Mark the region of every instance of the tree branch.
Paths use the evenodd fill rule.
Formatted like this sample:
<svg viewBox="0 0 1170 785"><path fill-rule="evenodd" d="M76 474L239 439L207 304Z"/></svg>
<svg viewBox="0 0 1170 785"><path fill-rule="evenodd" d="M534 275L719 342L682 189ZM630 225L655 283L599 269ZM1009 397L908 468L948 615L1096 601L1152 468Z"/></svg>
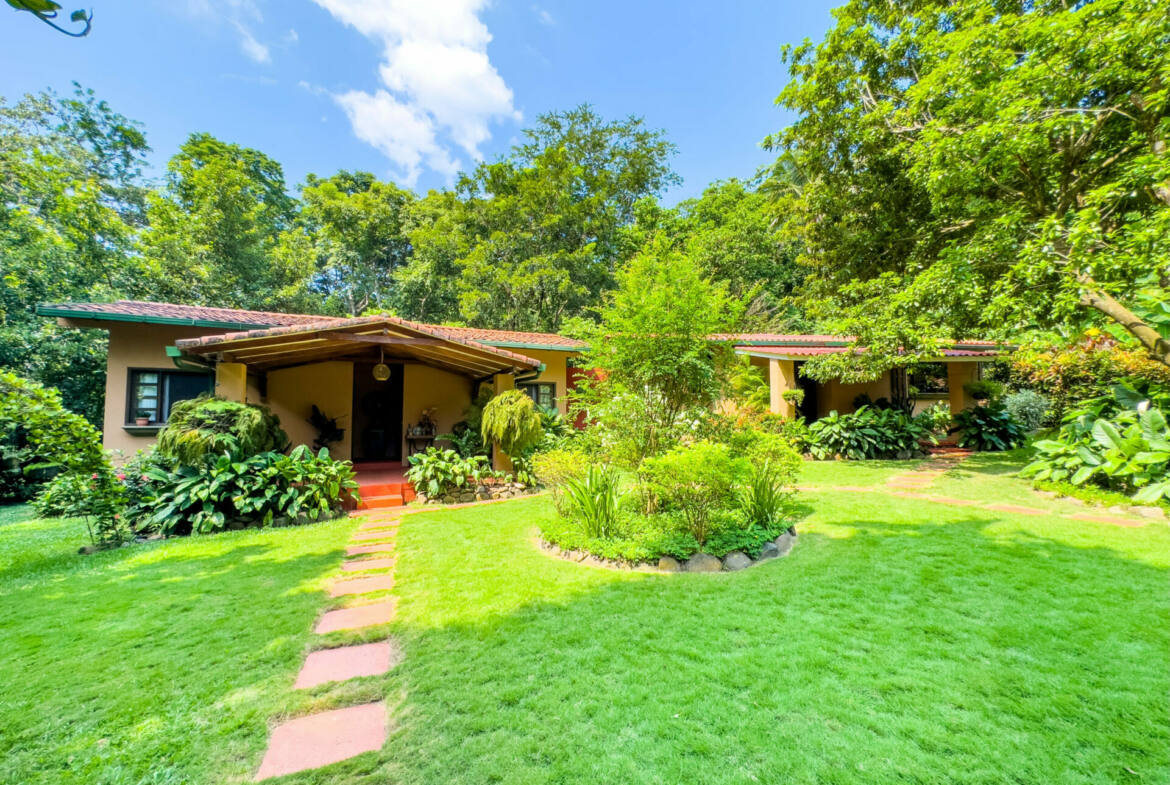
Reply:
<svg viewBox="0 0 1170 785"><path fill-rule="evenodd" d="M1079 278L1087 287L1079 302L1084 306L1096 309L1120 325L1136 338L1150 353L1152 358L1165 365L1170 367L1170 344L1152 327L1110 295L1096 287L1096 283L1084 275Z"/></svg>

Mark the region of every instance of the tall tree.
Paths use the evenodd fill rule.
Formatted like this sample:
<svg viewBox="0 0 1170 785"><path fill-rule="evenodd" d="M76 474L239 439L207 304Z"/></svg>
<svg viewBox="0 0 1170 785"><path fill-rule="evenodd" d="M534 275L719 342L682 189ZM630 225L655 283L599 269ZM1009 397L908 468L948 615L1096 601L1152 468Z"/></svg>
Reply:
<svg viewBox="0 0 1170 785"><path fill-rule="evenodd" d="M149 228L141 236L141 252L150 264L158 298L176 302L241 307L267 307L275 294L294 284L305 271L271 264L271 259L279 234L292 223L296 201L287 194L281 165L261 152L199 133L191 135L168 164L165 190L151 195L148 205Z"/></svg>
<svg viewBox="0 0 1170 785"><path fill-rule="evenodd" d="M586 104L571 110L542 115L509 155L493 163L484 163L458 181L457 192L463 200L460 222L470 240L468 253L460 259L459 303L461 315L469 324L516 329L555 330L565 318L578 315L597 301L601 292L611 287L620 258L619 230L633 220L635 203L678 181L667 162L674 149L661 132L648 129L640 118L606 122Z"/></svg>
<svg viewBox="0 0 1170 785"><path fill-rule="evenodd" d="M786 52L793 79L777 100L802 115L788 130L768 140L798 170L803 185L792 188L782 207L803 244L810 275L807 304L829 327L855 336L871 349L863 357L831 356L809 366L823 375L859 367L871 374L891 364L934 353L946 339L977 336L1008 337L1037 326L1074 330L1096 321L1119 324L1156 359L1170 365L1170 343L1146 314L1165 306L1170 277L1170 159L1167 155L1170 18L1156 0L1016 1L988 0L853 0L835 12L837 22L820 44L805 43Z"/></svg>
<svg viewBox="0 0 1170 785"><path fill-rule="evenodd" d="M330 312L358 315L368 308L384 309L392 305L393 273L408 261L412 247L406 232L413 195L368 173L343 171L324 179L310 174L302 190L303 204L295 226L282 239L282 245L292 244L300 252L309 251L315 265L307 284L308 290L324 302L323 307ZM297 234L307 235L309 248L304 244Z"/></svg>
<svg viewBox="0 0 1170 785"><path fill-rule="evenodd" d="M144 274L132 251L134 234L141 219L146 185L141 177L148 148L140 127L95 98L92 93L77 87L72 98L63 99L49 92L26 97L11 106L0 101L0 283L0 366L60 389L67 406L99 422L105 370L102 336L89 331L62 330L34 314L37 303L77 299L102 299L140 292Z"/></svg>

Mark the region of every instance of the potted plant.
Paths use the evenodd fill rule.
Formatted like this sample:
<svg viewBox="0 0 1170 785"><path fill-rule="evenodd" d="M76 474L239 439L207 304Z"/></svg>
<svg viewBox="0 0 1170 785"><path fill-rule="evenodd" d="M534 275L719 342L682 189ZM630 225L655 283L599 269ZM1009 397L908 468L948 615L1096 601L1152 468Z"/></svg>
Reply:
<svg viewBox="0 0 1170 785"><path fill-rule="evenodd" d="M137 411L135 422L136 426L144 426L149 425L153 414L150 410L145 409L141 409Z"/></svg>

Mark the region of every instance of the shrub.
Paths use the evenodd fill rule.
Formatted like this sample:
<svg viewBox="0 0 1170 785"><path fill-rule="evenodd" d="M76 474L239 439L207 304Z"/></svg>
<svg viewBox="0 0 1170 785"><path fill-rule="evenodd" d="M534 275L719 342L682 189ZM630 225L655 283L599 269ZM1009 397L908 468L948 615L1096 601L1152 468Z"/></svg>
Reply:
<svg viewBox="0 0 1170 785"><path fill-rule="evenodd" d="M835 410L810 426L811 452L819 459L836 456L857 460L897 457L918 451L922 441L937 442L927 425L899 410L891 409L876 409L864 406L851 414L840 415Z"/></svg>
<svg viewBox="0 0 1170 785"><path fill-rule="evenodd" d="M619 488L620 479L616 471L609 467L590 465L581 477L567 480L564 485L564 506L570 519L578 522L587 536L601 538L613 537L617 534L618 506L621 495Z"/></svg>
<svg viewBox="0 0 1170 785"><path fill-rule="evenodd" d="M1163 402L1143 396L1132 385L1116 385L1113 395L1086 402L1084 406L1068 413L1056 439L1036 441L1037 457L1020 474L1038 481L1069 482L1077 487L1089 482L1101 487L1130 495L1138 502L1159 502L1170 497L1170 431L1163 412L1153 404Z"/></svg>
<svg viewBox="0 0 1170 785"><path fill-rule="evenodd" d="M711 517L714 510L733 508L735 480L741 468L731 456L726 446L705 442L699 442L689 446L677 447L660 456L644 461L641 473L650 496L659 508L680 513L688 531L701 546L711 531Z"/></svg>
<svg viewBox="0 0 1170 785"><path fill-rule="evenodd" d="M1028 431L1035 431L1043 425L1049 408L1049 402L1047 398L1031 390L1020 390L1004 397L1003 404L1010 415Z"/></svg>
<svg viewBox="0 0 1170 785"><path fill-rule="evenodd" d="M43 486L31 503L39 517L62 517L76 513L84 504L89 494L92 481L91 477L75 472L57 475Z"/></svg>
<svg viewBox="0 0 1170 785"><path fill-rule="evenodd" d="M167 535L214 532L255 522L263 526L279 523L304 523L326 519L340 513L345 497L358 495L351 462L332 460L324 447L316 456L302 444L287 455L270 451L246 457L229 453L207 456L197 465L179 465L172 470L148 469L153 495L144 505L147 515L139 522L147 528L155 528Z"/></svg>
<svg viewBox="0 0 1170 785"><path fill-rule="evenodd" d="M171 410L167 425L160 431L156 451L161 456L186 466L200 466L206 456L230 453L238 458L245 458L267 452L283 452L288 449L289 441L276 416L266 407L253 404L240 403L207 396L201 397L177 403Z"/></svg>
<svg viewBox="0 0 1170 785"><path fill-rule="evenodd" d="M965 393L977 401L996 401L1003 395L1004 389L1004 385L1000 382L988 379L981 379L975 381L964 383L962 387Z"/></svg>
<svg viewBox="0 0 1170 785"><path fill-rule="evenodd" d="M409 457L410 468L406 471L406 478L417 491L433 498L443 496L463 487L476 484L483 478L496 476L489 466L487 457L482 455L463 456L453 450L430 447L423 453L418 453Z"/></svg>
<svg viewBox="0 0 1170 785"><path fill-rule="evenodd" d="M799 472L803 459L786 436L762 431L755 431L744 453L744 457L755 467L759 467L766 463L770 465L772 471L786 484L791 484Z"/></svg>
<svg viewBox="0 0 1170 785"><path fill-rule="evenodd" d="M532 469L538 483L551 489L554 503L559 513L565 515L563 486L569 481L581 478L588 464L587 456L580 450L567 446L563 446L537 453L532 460Z"/></svg>
<svg viewBox="0 0 1170 785"><path fill-rule="evenodd" d="M783 518L790 500L790 493L788 486L792 477L785 476L785 472L772 464L770 460L766 459L760 464L754 465L741 492L740 508L750 523L769 529L777 525Z"/></svg>
<svg viewBox="0 0 1170 785"><path fill-rule="evenodd" d="M520 390L508 390L491 399L483 409L481 431L485 445L495 441L508 456L520 456L540 442L544 435L541 418L531 398Z"/></svg>
<svg viewBox="0 0 1170 785"><path fill-rule="evenodd" d="M47 480L57 473L76 473L86 476L109 468L98 431L82 417L64 408L59 392L5 371L0 371L0 500L22 500L28 497L36 484Z"/></svg>
<svg viewBox="0 0 1170 785"><path fill-rule="evenodd" d="M913 418L932 434L937 436L944 435L949 431L952 420L952 416L949 403L940 401L929 406Z"/></svg>
<svg viewBox="0 0 1170 785"><path fill-rule="evenodd" d="M1011 449L1022 443L1026 435L1026 429L1011 416L1002 403L992 403L985 406L979 406L963 410L955 416L956 429L959 435L958 442L959 447L970 447L980 451L1002 451Z"/></svg>

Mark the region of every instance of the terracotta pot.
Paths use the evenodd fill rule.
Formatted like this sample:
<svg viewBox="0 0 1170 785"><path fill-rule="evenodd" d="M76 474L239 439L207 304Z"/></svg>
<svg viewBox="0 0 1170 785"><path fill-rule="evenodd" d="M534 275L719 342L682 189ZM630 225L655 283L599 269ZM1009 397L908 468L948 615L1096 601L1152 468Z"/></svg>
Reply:
<svg viewBox="0 0 1170 785"><path fill-rule="evenodd" d="M140 417L135 419L135 424L139 426L144 426L149 425L149 418Z"/></svg>

